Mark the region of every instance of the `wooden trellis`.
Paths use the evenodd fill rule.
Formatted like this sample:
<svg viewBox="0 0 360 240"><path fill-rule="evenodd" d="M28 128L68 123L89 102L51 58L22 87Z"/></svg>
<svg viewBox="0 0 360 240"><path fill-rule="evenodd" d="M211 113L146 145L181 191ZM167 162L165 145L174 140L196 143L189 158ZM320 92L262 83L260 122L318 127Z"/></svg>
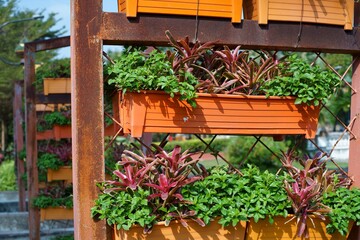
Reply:
<svg viewBox="0 0 360 240"><path fill-rule="evenodd" d="M102 49L103 44L116 45L132 44L137 45L168 45L164 32L169 29L174 35L176 39L187 35L194 39L194 28L198 29L198 38L203 42L217 40L219 45L240 46L247 49L289 50L294 51L313 51L350 54L354 55L353 70L353 80L352 87L355 91L360 89L360 59L356 58L360 53L360 35L356 28L351 31L345 31L342 27L301 23L300 28L298 23L274 22L260 27L256 21L246 20L239 24L233 24L225 19L198 18L197 22L194 17L172 16L143 15L134 19L127 19L124 14L102 12L102 1L94 0L72 0L71 5L72 12L71 17L72 24L71 31L72 109L73 169L74 193L74 211L75 239L109 239L110 230L104 221L95 222L90 216L90 209L98 193L95 183L105 179L103 158L104 158L103 98ZM58 40L25 44L25 83L27 107L26 112L26 121L27 163L29 182L29 198L33 197L37 190L32 179L37 178L37 169L35 164L36 152L35 107L35 100L32 82L34 81L35 71L34 52L62 47L70 45L68 38ZM352 138L350 144L349 174L354 176L355 185L360 186L360 161L356 161L360 153L360 138ZM360 112L360 94L353 94L351 101L351 119L355 119ZM29 209L30 224L39 221L37 209ZM360 136L360 123L355 120L351 126L351 132L356 136ZM36 226L30 229L30 239L39 239L39 230ZM359 24L359 5L356 3L355 18L355 23ZM355 232L352 239L359 239L360 235Z"/></svg>

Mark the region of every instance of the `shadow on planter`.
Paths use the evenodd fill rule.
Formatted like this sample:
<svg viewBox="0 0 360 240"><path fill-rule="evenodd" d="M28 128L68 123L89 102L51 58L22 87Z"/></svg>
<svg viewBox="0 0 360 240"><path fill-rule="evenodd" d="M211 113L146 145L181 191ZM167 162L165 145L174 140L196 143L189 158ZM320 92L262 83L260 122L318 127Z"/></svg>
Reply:
<svg viewBox="0 0 360 240"><path fill-rule="evenodd" d="M304 237L301 238L296 236L297 230L296 220L288 221L292 218L288 217L286 218L280 217L274 217L275 220L273 224L269 223L268 219L264 219L260 220L256 224L252 219L249 223L246 233L246 240L256 240L261 239L266 240L283 239L281 240L303 239L307 239ZM343 236L337 232L331 235L326 233L326 226L327 222L317 218L313 218L314 226L308 218L309 234L309 239L320 240L343 240L347 239L347 236ZM350 230L353 224L349 224L349 230Z"/></svg>
<svg viewBox="0 0 360 240"><path fill-rule="evenodd" d="M171 222L169 226L165 226L162 222L154 226L152 232L149 234L143 234L143 227L139 226L135 226L131 228L127 231L123 230L116 230L115 228L114 235L115 236L114 240L147 240L151 239L158 240L162 239L165 240L176 240L189 239L196 240L200 239L215 240L243 240L245 236L246 222L241 222L234 227L230 226L226 227L223 227L215 221L211 222L208 226L202 227L197 223L191 220L186 221L190 227L186 228L178 221Z"/></svg>

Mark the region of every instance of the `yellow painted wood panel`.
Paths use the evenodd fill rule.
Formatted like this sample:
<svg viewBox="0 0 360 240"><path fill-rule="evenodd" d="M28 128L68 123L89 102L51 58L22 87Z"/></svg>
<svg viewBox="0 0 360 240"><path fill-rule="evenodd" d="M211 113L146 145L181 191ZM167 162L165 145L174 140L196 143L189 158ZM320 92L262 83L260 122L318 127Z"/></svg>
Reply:
<svg viewBox="0 0 360 240"><path fill-rule="evenodd" d="M232 18L232 22L240 22L242 13L242 0L227 0L223 1L211 0L200 0L199 5L197 0L129 0L124 0L118 0L118 5L119 11L126 12L128 17L136 17L138 12L141 13L171 14L180 15L190 15L195 16L197 15L202 16L219 17Z"/></svg>
<svg viewBox="0 0 360 240"><path fill-rule="evenodd" d="M44 95L52 94L56 94L71 93L71 79L69 78L44 78L43 87L44 85Z"/></svg>
<svg viewBox="0 0 360 240"><path fill-rule="evenodd" d="M73 219L73 209L71 208L72 209L57 207L48 207L50 208L41 209L40 212L40 217L41 221L48 220L69 220Z"/></svg>
<svg viewBox="0 0 360 240"><path fill-rule="evenodd" d="M306 22L322 24L343 25L345 30L351 30L353 25L354 1L344 0L266 0L244 0L244 15L245 19L259 20L259 24L267 24L267 20L284 21ZM262 8L265 2L268 2L268 8L266 9ZM260 7L259 3L263 4Z"/></svg>

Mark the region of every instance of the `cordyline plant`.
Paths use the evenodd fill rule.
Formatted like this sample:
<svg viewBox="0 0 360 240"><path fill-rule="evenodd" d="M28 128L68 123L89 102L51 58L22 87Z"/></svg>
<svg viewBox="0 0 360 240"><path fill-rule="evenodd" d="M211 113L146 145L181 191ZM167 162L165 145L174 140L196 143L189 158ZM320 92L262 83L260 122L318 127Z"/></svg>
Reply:
<svg viewBox="0 0 360 240"><path fill-rule="evenodd" d="M180 146L175 146L172 152L168 153L158 146L153 145L152 152L147 154L140 152L139 154L131 151L125 150L120 161L117 164L118 169L113 172L117 180L107 181L98 185L102 193L96 201L95 205L92 209L92 216L102 219L107 219L109 225L116 225L118 229L122 228L127 230L134 224L138 224L144 227L144 232L147 233L151 232L153 224L160 221L165 221L167 225L174 219L179 220L185 227L187 224L184 218L189 218L194 220L201 225L204 225L203 221L195 216L195 212L188 210L189 201L185 201L181 193L181 188L201 179L206 175L206 170L202 167L197 166L199 159L193 159L192 156L196 153L181 152ZM124 214L118 213L125 210Z"/></svg>
<svg viewBox="0 0 360 240"><path fill-rule="evenodd" d="M285 189L292 204L294 215L293 219L296 219L297 223L297 234L299 237L303 236L308 238L309 236L307 220L312 221L312 217L320 218L325 221L325 217L330 213L332 209L323 204L323 197L325 193L334 192L341 187L348 187L351 182L349 178L343 178L333 170L328 170L326 167L327 160L324 153L318 153L312 158L306 156L303 158L298 157L293 148L284 154L281 160L283 167L291 177L292 181L285 181ZM299 168L294 165L294 162L299 162L303 168Z"/></svg>

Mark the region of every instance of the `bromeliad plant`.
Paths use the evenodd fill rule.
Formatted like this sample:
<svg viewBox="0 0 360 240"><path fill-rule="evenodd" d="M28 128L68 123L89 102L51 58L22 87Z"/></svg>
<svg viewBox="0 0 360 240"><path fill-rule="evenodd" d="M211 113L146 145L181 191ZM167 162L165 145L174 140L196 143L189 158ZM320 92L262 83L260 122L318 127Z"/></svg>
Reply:
<svg viewBox="0 0 360 240"><path fill-rule="evenodd" d="M107 181L98 185L102 193L95 202L95 206L92 209L92 216L102 219L106 219L109 225L116 225L118 229L122 228L128 230L133 224L138 224L145 228L144 232L150 232L154 223L164 221L168 224L175 219L179 220L186 226L186 222L182 218L192 218L201 225L205 224L201 220L194 216L194 212L188 210L188 203L181 194L181 189L185 186L201 179L207 174L204 168L197 166L198 159L191 158L195 153L182 152L180 147L176 146L170 154L154 144L152 151L147 155L143 153L138 154L127 150L124 151L121 161L118 162L118 169L113 172L117 180Z"/></svg>
<svg viewBox="0 0 360 240"><path fill-rule="evenodd" d="M283 154L282 162L284 170L290 175L291 180L285 180L285 189L291 202L294 215L293 219L296 219L298 228L297 229L297 236L302 236L309 237L308 226L308 220L312 221L312 218L319 218L323 220L328 216L332 216L337 214L339 210L338 202L341 199L335 199L336 194L338 194L344 191L349 192L348 188L352 182L349 178L345 178L335 172L335 170L328 170L326 167L327 160L324 153L318 153L312 158L308 157L302 158L298 157L293 148L287 152ZM334 233L335 227L341 234L345 235L347 231L347 227L349 219L355 220L360 222L360 214L356 220L353 216L345 220L346 224L330 223L330 232ZM302 167L300 169L293 164L296 162L300 163ZM354 200L354 201L359 203L360 199ZM324 196L328 200L323 200ZM332 196L332 201L330 196Z"/></svg>

